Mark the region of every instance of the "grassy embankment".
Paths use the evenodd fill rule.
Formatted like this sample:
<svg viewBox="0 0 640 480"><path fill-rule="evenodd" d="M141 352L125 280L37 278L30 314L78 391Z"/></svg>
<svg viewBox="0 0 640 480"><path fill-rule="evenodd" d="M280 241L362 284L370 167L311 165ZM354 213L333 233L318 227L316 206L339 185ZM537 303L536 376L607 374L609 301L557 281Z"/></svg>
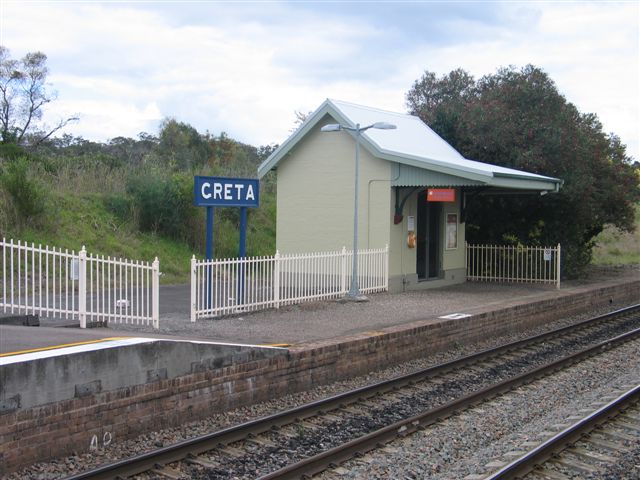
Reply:
<svg viewBox="0 0 640 480"><path fill-rule="evenodd" d="M187 283L189 279L190 259L194 254L199 258L203 257L203 237L201 245L195 246L154 233L141 232L135 228L131 221L124 220L109 210L105 203L105 195L93 193L81 194L63 194L53 191L51 195L52 204L49 208L47 227L43 228L27 226L7 236L27 242L78 250L84 245L88 252L101 255L138 260L151 261L158 256L162 274L161 283L166 284ZM275 234L273 227L268 226L272 199L263 199L263 212L250 212L248 224L247 247L249 254L274 254ZM216 219L215 246L218 258L232 256L237 252L239 237L238 229L228 218L221 219L218 211ZM201 214L201 234L204 238L204 215Z"/></svg>
<svg viewBox="0 0 640 480"><path fill-rule="evenodd" d="M159 232L140 229L140 209L126 187L130 179L145 174L127 169L106 170L100 166L95 168L70 170L62 169L51 176L36 165L30 165L29 177L42 195L43 211L25 221L16 210L5 191L0 190L0 237L77 251L84 245L88 253L119 258L147 261L159 257L162 284L188 283L191 256L202 258L204 253L205 220L203 208L191 207L191 191L188 184L191 177L185 174L181 181L186 192L181 200L188 217L183 228L185 238L172 238ZM266 255L275 253L275 194L263 191L261 195L261 206L257 209L249 209L248 221L247 250L249 255ZM239 236L238 228L239 218L238 209L217 209L215 219L215 250L217 258L237 256Z"/></svg>
<svg viewBox="0 0 640 480"><path fill-rule="evenodd" d="M640 203L636 207L635 221L636 229L634 232L622 232L613 227L609 226L596 238L597 242L593 252L593 263L597 265L627 265L631 264L640 265Z"/></svg>

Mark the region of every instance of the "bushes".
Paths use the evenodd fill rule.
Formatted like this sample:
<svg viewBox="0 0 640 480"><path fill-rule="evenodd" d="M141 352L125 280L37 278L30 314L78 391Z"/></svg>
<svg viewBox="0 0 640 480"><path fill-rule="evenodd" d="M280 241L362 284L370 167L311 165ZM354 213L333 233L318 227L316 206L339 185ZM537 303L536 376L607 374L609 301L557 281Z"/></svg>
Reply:
<svg viewBox="0 0 640 480"><path fill-rule="evenodd" d="M79 242L101 246L104 254L125 255L135 258L144 257L148 252L136 252L137 245L167 245L202 256L205 248L205 209L193 206L193 175L254 176L256 164L275 147L257 149L237 142L223 134L216 136L210 134L200 135L190 126L173 121L164 123L159 138L142 133L139 140L118 137L105 144L67 136L52 138L28 151L10 144L0 146L0 236L4 235L50 242L59 245L74 245ZM249 255L273 254L275 246L275 183L272 176L261 184L261 208L249 210L247 249ZM236 207L215 209L215 253L218 258L238 255L239 211Z"/></svg>
<svg viewBox="0 0 640 480"><path fill-rule="evenodd" d="M197 209L192 205L192 185L193 179L185 174L177 174L170 176L164 176L156 172L152 172L130 178L127 184L127 192L131 197L133 215L141 231L157 233L177 240L181 240L193 245L198 244L190 227L198 213ZM117 209L122 209L123 205L119 205Z"/></svg>
<svg viewBox="0 0 640 480"><path fill-rule="evenodd" d="M7 215L6 221L13 226L19 227L39 221L46 208L47 195L44 186L37 176L37 167L23 156L5 162L0 173L0 185L5 195L5 202L8 197L13 215Z"/></svg>

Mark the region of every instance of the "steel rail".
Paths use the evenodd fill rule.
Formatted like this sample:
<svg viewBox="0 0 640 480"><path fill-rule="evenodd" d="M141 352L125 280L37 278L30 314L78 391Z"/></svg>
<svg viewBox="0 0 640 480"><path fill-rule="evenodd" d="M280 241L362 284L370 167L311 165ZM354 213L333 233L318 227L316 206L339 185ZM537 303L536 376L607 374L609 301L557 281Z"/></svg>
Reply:
<svg viewBox="0 0 640 480"><path fill-rule="evenodd" d="M285 467L269 474L259 477L259 480L290 479L308 478L315 474L379 447L399 437L405 436L435 423L454 414L544 376L567 367L589 357L599 354L620 344L640 336L640 328L638 328L563 358L499 383L477 391L469 395L450 402L434 409L407 419L402 420L339 446Z"/></svg>
<svg viewBox="0 0 640 480"><path fill-rule="evenodd" d="M329 411L408 385L422 381L430 377L450 371L457 368L491 358L527 345L541 342L551 338L556 339L560 335L640 311L640 303L567 326L514 342L468 355L452 361L430 367L419 371L382 381L310 403L288 410L179 442L175 444L99 467L91 470L66 477L66 480L110 479L138 474L156 467L185 459L190 455L196 455L238 441L245 440L251 435L257 435L317 414L325 411Z"/></svg>
<svg viewBox="0 0 640 480"><path fill-rule="evenodd" d="M542 465L550 458L566 449L570 445L580 440L590 432L619 414L631 403L640 401L640 384L621 395L617 398L568 428L557 434L523 456L490 475L484 480L504 480L521 478L531 472L538 466Z"/></svg>

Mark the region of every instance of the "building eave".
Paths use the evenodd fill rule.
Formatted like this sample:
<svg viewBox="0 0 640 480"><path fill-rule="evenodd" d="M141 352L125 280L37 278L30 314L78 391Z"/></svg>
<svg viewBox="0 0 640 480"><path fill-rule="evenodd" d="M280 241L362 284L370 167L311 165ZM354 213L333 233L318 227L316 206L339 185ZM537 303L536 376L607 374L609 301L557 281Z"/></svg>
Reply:
<svg viewBox="0 0 640 480"><path fill-rule="evenodd" d="M525 191L538 191L557 192L564 182L559 179L500 167L462 158L460 162L453 162L420 156L384 149L369 136L365 130L360 137L361 146L374 156L388 161L462 178L491 187L511 189ZM354 122L343 114L340 110L330 99L326 99L285 142L276 149L258 168L258 177L261 178L272 169L276 168L279 162L289 154L300 141L328 114L338 123L355 128ZM343 130L354 138L354 132Z"/></svg>

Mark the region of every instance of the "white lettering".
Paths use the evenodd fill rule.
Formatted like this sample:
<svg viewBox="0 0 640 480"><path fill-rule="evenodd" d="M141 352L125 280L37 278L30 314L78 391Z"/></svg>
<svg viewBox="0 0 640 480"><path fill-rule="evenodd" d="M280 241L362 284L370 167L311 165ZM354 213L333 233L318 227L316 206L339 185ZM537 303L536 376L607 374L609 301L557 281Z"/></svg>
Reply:
<svg viewBox="0 0 640 480"><path fill-rule="evenodd" d="M243 184L235 184L234 186L236 190L237 198L237 200L241 200L242 198L241 193L244 186Z"/></svg>
<svg viewBox="0 0 640 480"><path fill-rule="evenodd" d="M211 186L210 183L206 182L202 184L201 190L201 194L204 199L208 199L211 198L211 194L206 192L205 190L208 189L210 190Z"/></svg>
<svg viewBox="0 0 640 480"><path fill-rule="evenodd" d="M255 196L254 194L253 187L250 183L248 186L246 197L246 200L255 200Z"/></svg>
<svg viewBox="0 0 640 480"><path fill-rule="evenodd" d="M214 187L213 198L216 199L221 199L222 197L222 184L218 183L214 183Z"/></svg>
<svg viewBox="0 0 640 480"><path fill-rule="evenodd" d="M231 193L231 185L229 184L225 184L224 187L224 199L227 200L231 200L233 199Z"/></svg>

